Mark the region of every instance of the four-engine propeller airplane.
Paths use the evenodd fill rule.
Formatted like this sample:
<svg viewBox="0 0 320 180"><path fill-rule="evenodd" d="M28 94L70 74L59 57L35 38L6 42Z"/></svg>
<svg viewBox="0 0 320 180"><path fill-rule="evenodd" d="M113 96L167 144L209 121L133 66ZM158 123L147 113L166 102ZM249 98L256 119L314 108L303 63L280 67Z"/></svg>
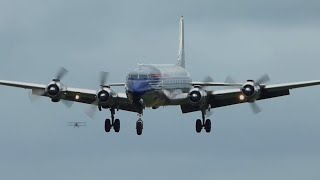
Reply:
<svg viewBox="0 0 320 180"><path fill-rule="evenodd" d="M48 84L49 85L0 80L0 85L10 86L27 89L31 89L33 95L49 97L53 102L58 102L61 100L90 104L96 109L109 109L111 113L111 118L105 120L105 131L109 133L112 127L116 133L120 131L120 120L115 118L116 109L138 113L139 117L136 123L136 133L141 136L144 126L141 118L146 107L156 109L161 106L180 106L183 114L198 111L202 113L201 119L196 119L196 132L200 133L203 127L207 133L211 131L211 119L206 119L206 115L211 114L210 109L215 108L244 103L249 103L255 113L260 112L260 108L255 104L256 101L283 96L289 95L291 89L317 85L320 85L320 80L268 85L264 83L269 82L269 77L265 75L255 81L249 80L243 83L225 82L214 82L209 78L202 82L193 82L185 67L184 34L184 21L182 16L180 20L179 54L177 64L170 65L146 64L139 65L129 73L125 83L106 83L108 73L101 73L100 83L101 87L97 90L74 88L66 86L60 81L68 71L62 67L57 76ZM230 86L230 89L216 90L207 90L204 88L210 86ZM117 93L111 88L115 86L125 86L125 93ZM90 110L89 115L94 114Z"/></svg>

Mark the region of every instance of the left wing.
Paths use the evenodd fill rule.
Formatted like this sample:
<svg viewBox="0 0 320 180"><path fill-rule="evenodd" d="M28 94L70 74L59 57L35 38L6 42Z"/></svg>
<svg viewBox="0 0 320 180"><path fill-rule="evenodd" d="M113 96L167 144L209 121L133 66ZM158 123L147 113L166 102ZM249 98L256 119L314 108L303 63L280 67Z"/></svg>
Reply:
<svg viewBox="0 0 320 180"><path fill-rule="evenodd" d="M215 91L208 91L208 102L206 103L210 104L211 108L215 108L232 105L244 103L249 102L246 100L239 97L243 95L243 93L240 87L236 89L217 90ZM260 96L254 101L257 101L272 98L283 96L290 95L290 90L293 89L311 86L320 85L320 80L315 80L317 81L309 81L290 83L281 84L269 85L261 85L261 88L262 87ZM190 105L181 105L182 112L185 113L197 111L201 110L198 108L200 107L193 107Z"/></svg>
<svg viewBox="0 0 320 180"><path fill-rule="evenodd" d="M88 104L94 105L98 105L94 103L97 99L97 90L86 89L67 87L65 87L64 94L61 98L63 100ZM32 94L40 96L44 96L48 97L46 93L45 94L47 85L43 84L30 83L11 81L0 80L0 85L2 85L21 88L28 89L32 90ZM140 109L130 102L125 93L117 93L115 99L115 103L113 106L117 109L134 112L138 112L141 110ZM123 83L116 83L112 84L108 84L108 86L122 86L125 84Z"/></svg>

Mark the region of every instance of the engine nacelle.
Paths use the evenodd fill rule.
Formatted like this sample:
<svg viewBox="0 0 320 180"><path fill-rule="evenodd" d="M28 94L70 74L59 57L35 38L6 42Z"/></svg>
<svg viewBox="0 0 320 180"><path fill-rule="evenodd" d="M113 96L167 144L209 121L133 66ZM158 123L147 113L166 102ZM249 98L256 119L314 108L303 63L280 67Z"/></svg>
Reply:
<svg viewBox="0 0 320 180"><path fill-rule="evenodd" d="M188 99L191 104L196 105L201 105L205 103L206 101L207 95L206 91L200 88L196 88L198 87L191 89L188 94Z"/></svg>
<svg viewBox="0 0 320 180"><path fill-rule="evenodd" d="M97 95L97 99L98 99L100 105L110 105L114 104L114 92L109 88L106 87L102 88L102 89L98 91Z"/></svg>
<svg viewBox="0 0 320 180"><path fill-rule="evenodd" d="M242 86L241 90L243 94L249 102L252 102L256 100L260 97L261 91L261 89L259 85L255 83L253 82L255 81L249 80Z"/></svg>
<svg viewBox="0 0 320 180"><path fill-rule="evenodd" d="M60 101L61 95L62 97L64 90L65 92L65 86L60 82L56 80L53 81L47 85L46 90L46 95L52 99L52 101L56 102Z"/></svg>

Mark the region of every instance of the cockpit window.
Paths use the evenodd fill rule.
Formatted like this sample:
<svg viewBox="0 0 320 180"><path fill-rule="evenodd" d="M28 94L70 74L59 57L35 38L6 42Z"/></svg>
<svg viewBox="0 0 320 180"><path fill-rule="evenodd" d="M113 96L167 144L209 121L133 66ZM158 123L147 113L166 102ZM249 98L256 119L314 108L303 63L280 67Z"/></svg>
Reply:
<svg viewBox="0 0 320 180"><path fill-rule="evenodd" d="M130 74L129 77L129 79L138 79L138 74Z"/></svg>
<svg viewBox="0 0 320 180"><path fill-rule="evenodd" d="M148 75L146 74L129 74L128 79L133 80L144 80L148 78Z"/></svg>
<svg viewBox="0 0 320 180"><path fill-rule="evenodd" d="M142 79L143 80L148 78L149 77L145 74L139 74L139 78L137 79Z"/></svg>

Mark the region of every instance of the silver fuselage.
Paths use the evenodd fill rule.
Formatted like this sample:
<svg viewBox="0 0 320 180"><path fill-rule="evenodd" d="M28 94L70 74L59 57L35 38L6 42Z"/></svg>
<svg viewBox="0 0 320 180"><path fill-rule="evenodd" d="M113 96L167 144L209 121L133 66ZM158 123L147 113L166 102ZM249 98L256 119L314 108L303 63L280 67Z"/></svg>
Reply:
<svg viewBox="0 0 320 180"><path fill-rule="evenodd" d="M179 94L186 93L192 88L191 83L192 82L189 73L183 68L179 66L173 65L139 65L128 74L126 81L126 92L129 98L133 101L143 101L143 104L147 107L156 107L168 105L174 105L181 102L174 101L174 96Z"/></svg>

